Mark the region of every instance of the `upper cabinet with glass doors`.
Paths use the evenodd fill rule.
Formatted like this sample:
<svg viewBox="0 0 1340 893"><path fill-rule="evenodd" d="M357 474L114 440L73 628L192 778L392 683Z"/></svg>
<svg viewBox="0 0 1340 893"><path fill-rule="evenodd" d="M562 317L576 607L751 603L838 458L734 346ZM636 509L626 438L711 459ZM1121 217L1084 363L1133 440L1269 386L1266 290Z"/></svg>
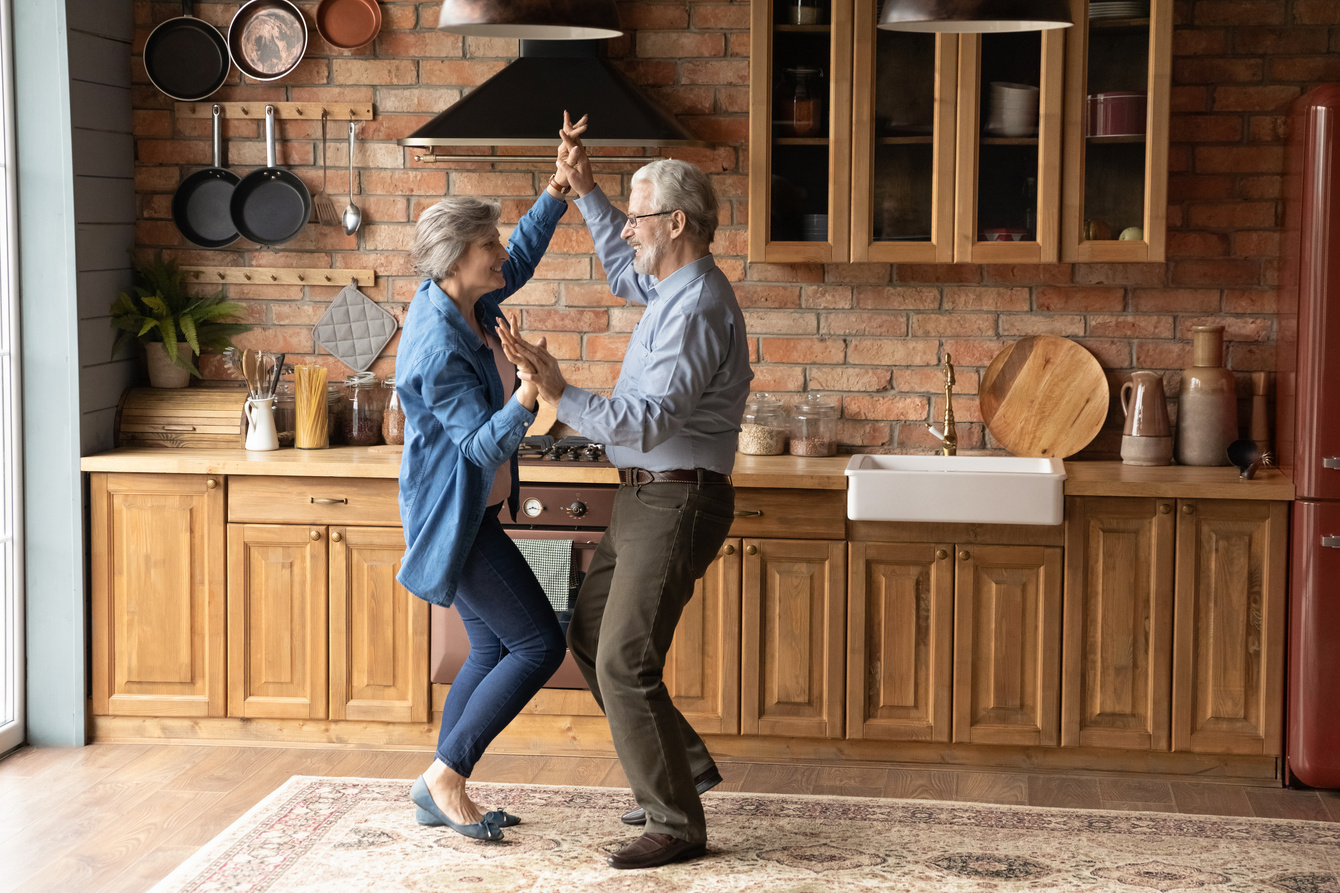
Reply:
<svg viewBox="0 0 1340 893"><path fill-rule="evenodd" d="M1071 0L1075 26L1067 30L1067 93L1065 115L1065 180L1061 250L1062 260L1072 262L1163 261L1165 249L1169 112L1173 0Z"/></svg>

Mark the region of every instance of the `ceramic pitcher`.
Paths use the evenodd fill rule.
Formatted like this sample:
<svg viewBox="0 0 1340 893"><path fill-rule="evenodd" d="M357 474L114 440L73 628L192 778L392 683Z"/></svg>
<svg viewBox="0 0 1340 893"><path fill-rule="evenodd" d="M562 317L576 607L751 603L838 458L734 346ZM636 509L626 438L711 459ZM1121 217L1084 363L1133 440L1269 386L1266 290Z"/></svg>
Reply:
<svg viewBox="0 0 1340 893"><path fill-rule="evenodd" d="M1121 403L1125 417L1121 452L1124 464L1152 466L1170 464L1173 451L1173 444L1161 374L1152 371L1138 370L1132 373L1131 381L1123 384L1121 390Z"/></svg>
<svg viewBox="0 0 1340 893"><path fill-rule="evenodd" d="M248 431L245 442L245 449L259 451L277 450L279 445L273 414L273 400L268 398L250 398L246 402L244 411L248 422Z"/></svg>

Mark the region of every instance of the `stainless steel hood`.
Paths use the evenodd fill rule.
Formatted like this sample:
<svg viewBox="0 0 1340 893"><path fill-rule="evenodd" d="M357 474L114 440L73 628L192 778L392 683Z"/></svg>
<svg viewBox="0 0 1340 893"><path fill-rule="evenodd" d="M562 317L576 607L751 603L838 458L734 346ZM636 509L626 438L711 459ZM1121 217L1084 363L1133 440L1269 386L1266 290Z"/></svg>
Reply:
<svg viewBox="0 0 1340 893"><path fill-rule="evenodd" d="M695 137L671 114L645 94L602 55L600 40L521 40L519 58L406 138L396 140L401 146L555 146L564 110L568 110L574 120L589 113L592 125L582 140L587 146L671 147L712 145Z"/></svg>

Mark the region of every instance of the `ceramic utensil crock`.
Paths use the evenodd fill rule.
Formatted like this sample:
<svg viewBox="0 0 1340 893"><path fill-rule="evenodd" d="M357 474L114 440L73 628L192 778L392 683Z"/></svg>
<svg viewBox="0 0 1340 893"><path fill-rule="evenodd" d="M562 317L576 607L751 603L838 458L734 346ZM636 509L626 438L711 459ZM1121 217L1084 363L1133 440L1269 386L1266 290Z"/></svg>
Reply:
<svg viewBox="0 0 1340 893"><path fill-rule="evenodd" d="M245 405L245 414L249 425L245 443L246 450L260 451L277 450L279 446L273 413L274 401L269 398L249 398Z"/></svg>
<svg viewBox="0 0 1340 893"><path fill-rule="evenodd" d="M1161 374L1151 371L1139 370L1132 373L1131 381L1123 384L1121 390L1121 402L1125 419L1121 449L1122 462L1129 465L1157 466L1170 464L1173 453L1173 444Z"/></svg>

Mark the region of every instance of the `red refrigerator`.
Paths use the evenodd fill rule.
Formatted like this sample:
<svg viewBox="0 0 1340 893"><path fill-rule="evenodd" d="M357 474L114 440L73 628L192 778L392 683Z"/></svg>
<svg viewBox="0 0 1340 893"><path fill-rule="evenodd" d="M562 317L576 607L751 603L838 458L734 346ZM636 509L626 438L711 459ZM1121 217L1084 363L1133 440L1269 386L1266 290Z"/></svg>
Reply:
<svg viewBox="0 0 1340 893"><path fill-rule="evenodd" d="M1285 184L1286 229L1281 271L1277 363L1277 434L1279 461L1295 483L1290 562L1286 774L1312 787L1340 788L1340 84L1327 84L1311 91L1296 102L1290 114Z"/></svg>

